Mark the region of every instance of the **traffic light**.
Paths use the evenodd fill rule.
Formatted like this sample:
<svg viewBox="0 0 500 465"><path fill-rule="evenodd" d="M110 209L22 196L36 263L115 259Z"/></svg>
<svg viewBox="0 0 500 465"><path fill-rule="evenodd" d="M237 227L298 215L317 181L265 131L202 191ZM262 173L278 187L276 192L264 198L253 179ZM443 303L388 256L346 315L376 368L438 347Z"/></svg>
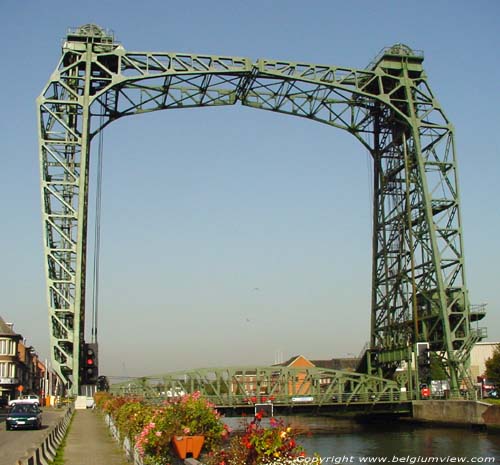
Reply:
<svg viewBox="0 0 500 465"><path fill-rule="evenodd" d="M431 379L431 371L430 367L431 363L431 353L429 349L429 344L425 342L426 343L417 343L417 363L418 373L419 379L421 383L429 383Z"/></svg>
<svg viewBox="0 0 500 465"><path fill-rule="evenodd" d="M430 357L429 343L417 343L418 353L418 365L421 366L430 366L431 362Z"/></svg>
<svg viewBox="0 0 500 465"><path fill-rule="evenodd" d="M83 384L96 384L98 380L98 358L97 343L84 343L83 358L83 374L82 378Z"/></svg>

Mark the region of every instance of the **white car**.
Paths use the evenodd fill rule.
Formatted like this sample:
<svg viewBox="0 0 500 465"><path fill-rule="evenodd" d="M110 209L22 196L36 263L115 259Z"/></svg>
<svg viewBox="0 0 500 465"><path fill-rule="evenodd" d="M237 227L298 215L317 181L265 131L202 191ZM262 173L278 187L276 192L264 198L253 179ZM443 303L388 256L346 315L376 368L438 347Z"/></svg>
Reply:
<svg viewBox="0 0 500 465"><path fill-rule="evenodd" d="M8 406L10 407L18 403L29 403L33 404L40 405L40 400L38 396L33 394L28 394L30 395L25 395L15 399L13 399L8 402Z"/></svg>

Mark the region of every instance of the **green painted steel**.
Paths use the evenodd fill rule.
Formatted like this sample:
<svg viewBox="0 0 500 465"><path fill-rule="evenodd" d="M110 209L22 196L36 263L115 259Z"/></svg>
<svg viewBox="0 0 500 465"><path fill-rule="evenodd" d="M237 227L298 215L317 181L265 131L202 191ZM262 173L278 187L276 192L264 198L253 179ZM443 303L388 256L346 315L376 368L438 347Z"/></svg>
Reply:
<svg viewBox="0 0 500 465"><path fill-rule="evenodd" d="M112 121L125 116L168 109L237 104L311 119L349 132L371 153L374 165L373 260L370 346L364 360L366 374L394 378L396 368L405 364L415 364L416 342L428 342L431 352L439 357L450 377L452 392L457 395L462 378L468 380L467 367L470 348L479 336L470 330L470 309L465 275L456 160L453 128L431 90L422 66L423 55L399 44L385 50L366 69L262 59L254 62L247 58L173 53L131 52L115 41L112 35L95 25L85 25L69 33L64 44L60 61L38 100L39 142L45 261L53 365L74 392L79 391L80 353L84 340L89 163L92 139ZM419 384L418 374L409 378L410 387Z"/></svg>
<svg viewBox="0 0 500 465"><path fill-rule="evenodd" d="M260 367L238 367L210 368L171 373L156 377L136 379L112 385L111 392L116 394L145 396L150 401L159 401L198 391L218 407L223 408L236 408L252 406L261 403L272 403L277 406L315 406L386 403L399 403L407 401L406 393L401 393L399 385L394 381L358 373L311 367L300 367L262 366Z"/></svg>

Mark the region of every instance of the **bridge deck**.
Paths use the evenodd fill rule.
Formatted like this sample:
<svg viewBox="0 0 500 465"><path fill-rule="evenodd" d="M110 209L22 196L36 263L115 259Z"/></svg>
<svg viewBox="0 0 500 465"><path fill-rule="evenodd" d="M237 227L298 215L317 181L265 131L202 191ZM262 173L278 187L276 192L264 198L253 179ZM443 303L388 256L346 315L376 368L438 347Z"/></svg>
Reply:
<svg viewBox="0 0 500 465"><path fill-rule="evenodd" d="M216 408L223 413L229 416L242 414L245 415L253 414L261 409L267 413L271 408L274 415L346 415L350 416L379 414L404 415L410 415L412 411L412 403L409 401L399 402L360 402L350 403L342 402L322 404L308 403L255 403L234 405L222 404L216 404Z"/></svg>

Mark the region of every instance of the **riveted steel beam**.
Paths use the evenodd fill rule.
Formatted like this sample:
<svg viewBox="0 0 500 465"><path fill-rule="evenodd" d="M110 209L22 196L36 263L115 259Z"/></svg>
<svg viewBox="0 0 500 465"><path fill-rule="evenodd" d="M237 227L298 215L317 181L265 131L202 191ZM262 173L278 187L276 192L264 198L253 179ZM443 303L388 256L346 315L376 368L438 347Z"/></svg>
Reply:
<svg viewBox="0 0 500 465"><path fill-rule="evenodd" d="M431 351L440 357L451 378L453 392L458 393L460 379L466 377L468 352L475 336L470 330L470 311L465 276L456 160L453 129L431 90L422 66L423 55L399 44L386 50L365 69L272 60L251 60L247 58L210 55L127 51L113 36L95 25L85 25L68 34L58 66L38 99L39 143L45 262L53 365L61 377L77 394L79 383L80 351L84 341L89 161L92 139L109 124L121 117L162 110L237 104L309 119L350 132L372 154L374 166L373 251L371 320L371 342L365 365L368 374L391 377L422 341L428 342Z"/></svg>
<svg viewBox="0 0 500 465"><path fill-rule="evenodd" d="M203 369L174 372L159 376L128 381L111 385L111 391L115 394L144 397L152 402L159 402L198 391L219 408L239 408L262 403L271 403L283 407L290 407L302 404L318 407L332 405L387 403L399 403L408 399L402 399L400 387L395 381L365 374L313 367L302 368L275 366L262 366L256 367L247 366Z"/></svg>

